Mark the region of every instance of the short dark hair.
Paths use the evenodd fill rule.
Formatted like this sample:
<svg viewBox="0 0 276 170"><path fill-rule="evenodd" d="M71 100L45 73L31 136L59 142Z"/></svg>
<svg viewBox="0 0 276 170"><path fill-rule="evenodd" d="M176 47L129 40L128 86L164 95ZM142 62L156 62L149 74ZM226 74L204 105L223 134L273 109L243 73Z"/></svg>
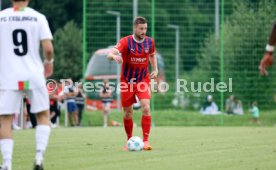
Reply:
<svg viewBox="0 0 276 170"><path fill-rule="evenodd" d="M147 22L147 21L144 17L138 16L140 17L136 17L134 21L134 25L142 24L146 24Z"/></svg>
<svg viewBox="0 0 276 170"><path fill-rule="evenodd" d="M17 2L24 1L28 1L26 0L13 0L12 1Z"/></svg>

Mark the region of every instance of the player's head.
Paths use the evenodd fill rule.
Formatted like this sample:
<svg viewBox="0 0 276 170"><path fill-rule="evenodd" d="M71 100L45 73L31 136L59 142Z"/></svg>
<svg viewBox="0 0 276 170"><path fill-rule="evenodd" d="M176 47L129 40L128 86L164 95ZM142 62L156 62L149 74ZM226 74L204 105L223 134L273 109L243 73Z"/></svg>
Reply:
<svg viewBox="0 0 276 170"><path fill-rule="evenodd" d="M213 98L212 95L208 95L207 97L207 101L210 102L212 102Z"/></svg>
<svg viewBox="0 0 276 170"><path fill-rule="evenodd" d="M32 0L10 0L13 2L30 2Z"/></svg>
<svg viewBox="0 0 276 170"><path fill-rule="evenodd" d="M105 85L107 85L109 81L108 79L104 79L103 81Z"/></svg>
<svg viewBox="0 0 276 170"><path fill-rule="evenodd" d="M252 104L252 106L257 106L258 105L257 101L253 101Z"/></svg>
<svg viewBox="0 0 276 170"><path fill-rule="evenodd" d="M139 39L137 40L141 40L144 39L145 36L147 31L147 22L145 18L143 17L136 17L134 21L134 32L135 36Z"/></svg>
<svg viewBox="0 0 276 170"><path fill-rule="evenodd" d="M10 1L14 4L19 4L19 3L24 5L28 5L28 3L32 0L12 0Z"/></svg>

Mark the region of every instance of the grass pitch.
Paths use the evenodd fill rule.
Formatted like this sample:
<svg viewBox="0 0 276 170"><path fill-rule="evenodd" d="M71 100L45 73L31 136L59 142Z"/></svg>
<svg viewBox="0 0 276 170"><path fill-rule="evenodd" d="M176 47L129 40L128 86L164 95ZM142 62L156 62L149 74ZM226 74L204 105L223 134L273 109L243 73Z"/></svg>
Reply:
<svg viewBox="0 0 276 170"><path fill-rule="evenodd" d="M154 150L150 151L134 152L125 152L120 149L126 141L123 127L109 128L104 128L98 127L96 128L58 128L52 130L51 138L48 149L45 155L45 170L52 170L124 170L128 169L135 170L167 170L171 169L176 170L201 170L274 170L276 166L276 136L276 127L156 127L152 128L150 139ZM35 150L34 141L34 130L23 130L14 132L15 144L14 149L13 170L25 170L32 169L33 159ZM141 136L141 128L134 128L134 135Z"/></svg>
<svg viewBox="0 0 276 170"><path fill-rule="evenodd" d="M243 116L235 115L228 115L224 114L218 115L202 115L198 111L178 110L156 110L155 112L151 113L154 124L159 127L162 126L236 126L260 126L255 124L250 121L252 116L248 111ZM102 126L103 122L103 115L102 111L95 111L91 112L85 112L85 119L83 119L83 126ZM260 117L261 126L276 126L276 114L275 110L261 110ZM110 120L114 120L118 122L122 122L123 113L121 112L112 111L109 117ZM141 117L141 110L134 112L133 118L134 122L138 125L140 125ZM62 117L61 123L65 122L63 117Z"/></svg>

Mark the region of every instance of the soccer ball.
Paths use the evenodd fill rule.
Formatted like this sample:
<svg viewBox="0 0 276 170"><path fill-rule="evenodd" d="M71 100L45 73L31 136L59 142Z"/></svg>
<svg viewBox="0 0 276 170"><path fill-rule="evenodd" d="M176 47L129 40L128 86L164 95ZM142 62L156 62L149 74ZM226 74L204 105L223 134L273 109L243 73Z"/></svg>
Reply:
<svg viewBox="0 0 276 170"><path fill-rule="evenodd" d="M141 138L137 136L134 136L130 138L127 143L128 149L130 151L142 151L144 146L144 144Z"/></svg>

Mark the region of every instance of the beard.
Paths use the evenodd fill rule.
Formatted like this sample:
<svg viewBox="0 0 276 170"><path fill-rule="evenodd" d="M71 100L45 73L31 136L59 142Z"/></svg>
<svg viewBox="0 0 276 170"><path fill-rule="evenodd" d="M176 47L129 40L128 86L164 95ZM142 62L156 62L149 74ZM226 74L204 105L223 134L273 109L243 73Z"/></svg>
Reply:
<svg viewBox="0 0 276 170"><path fill-rule="evenodd" d="M144 39L145 35L146 34L135 34L135 35L138 39L139 41Z"/></svg>

